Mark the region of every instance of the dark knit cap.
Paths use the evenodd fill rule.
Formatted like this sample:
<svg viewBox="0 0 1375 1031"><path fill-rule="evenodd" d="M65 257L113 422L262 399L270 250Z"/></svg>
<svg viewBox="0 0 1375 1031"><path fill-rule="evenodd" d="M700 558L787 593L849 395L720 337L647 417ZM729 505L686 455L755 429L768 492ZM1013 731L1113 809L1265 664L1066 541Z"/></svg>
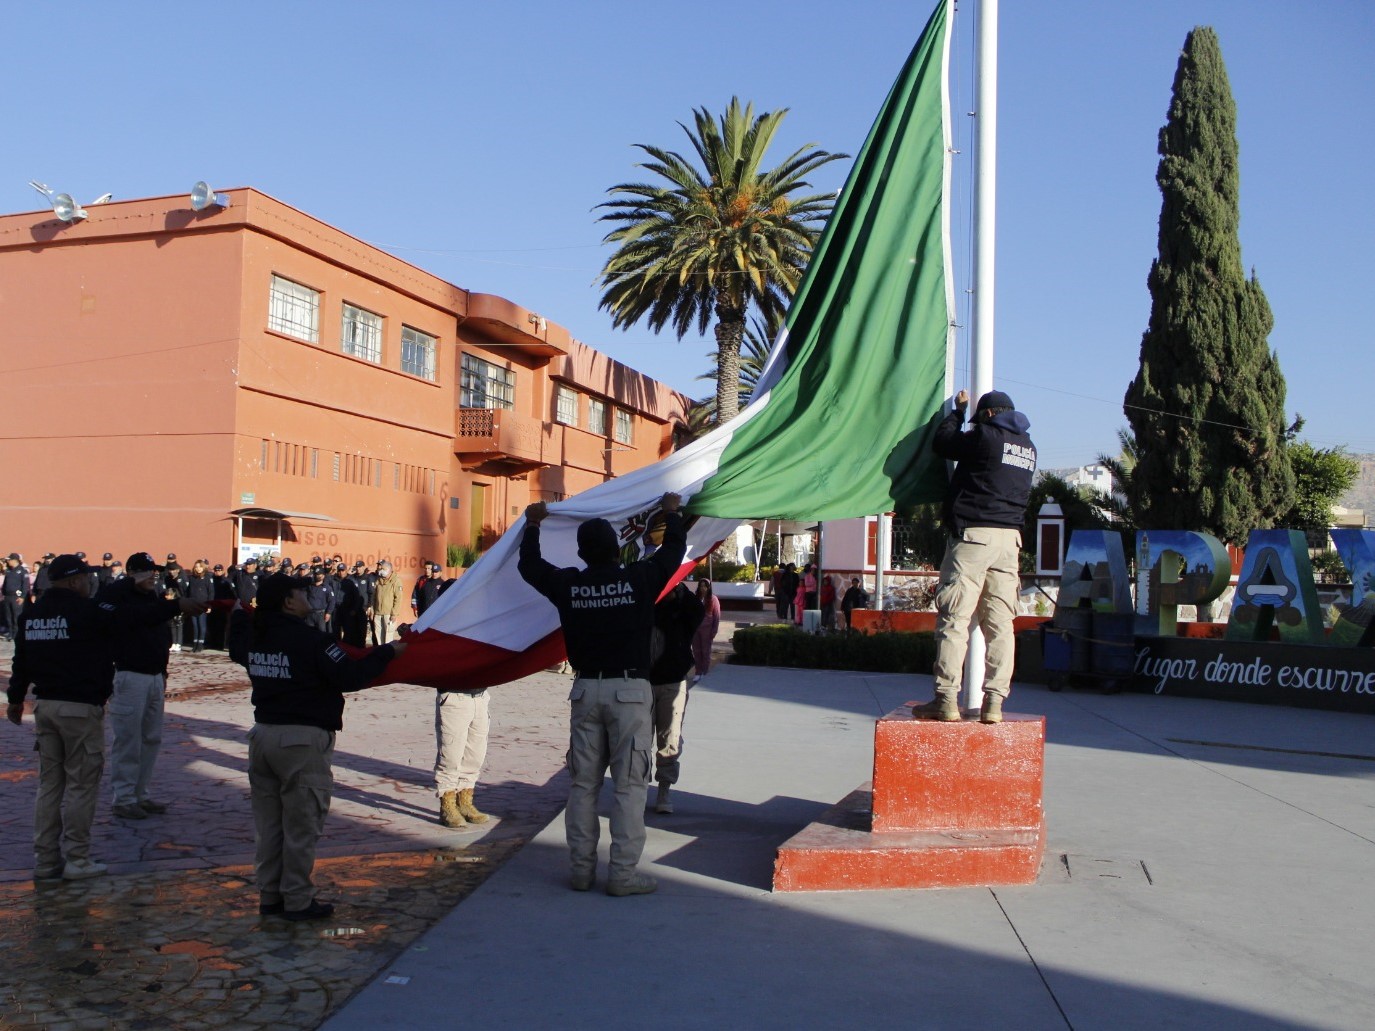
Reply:
<svg viewBox="0 0 1375 1031"><path fill-rule="evenodd" d="M979 400L975 410L979 411L1004 408L1015 409L1015 405L1009 395L1000 391L990 391L982 396Z"/></svg>

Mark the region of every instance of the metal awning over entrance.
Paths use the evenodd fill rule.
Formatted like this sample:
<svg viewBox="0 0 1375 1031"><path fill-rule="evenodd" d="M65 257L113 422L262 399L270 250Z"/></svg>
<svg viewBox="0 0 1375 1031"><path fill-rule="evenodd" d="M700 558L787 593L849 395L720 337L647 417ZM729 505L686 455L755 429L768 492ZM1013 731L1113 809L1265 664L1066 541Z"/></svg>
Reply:
<svg viewBox="0 0 1375 1031"><path fill-rule="evenodd" d="M318 522L331 522L334 518L323 514L282 510L261 506L249 506L231 510L229 514L236 519L235 545L236 561L241 564L251 558L259 558L269 554L282 554L282 526L285 521L306 520ZM275 526L273 544L245 542L243 532L245 519L272 520Z"/></svg>
<svg viewBox="0 0 1375 1031"><path fill-rule="evenodd" d="M230 514L240 518L263 518L283 520L300 519L306 519L318 521L333 521L333 517L322 514L302 512L295 512L262 507L246 507L230 510Z"/></svg>

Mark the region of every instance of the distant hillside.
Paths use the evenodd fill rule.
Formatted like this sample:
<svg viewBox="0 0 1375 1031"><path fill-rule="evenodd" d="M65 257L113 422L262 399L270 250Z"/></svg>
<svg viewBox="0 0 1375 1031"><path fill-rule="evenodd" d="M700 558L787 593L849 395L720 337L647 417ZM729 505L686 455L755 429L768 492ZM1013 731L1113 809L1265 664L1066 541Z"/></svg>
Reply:
<svg viewBox="0 0 1375 1031"><path fill-rule="evenodd" d="M1361 509L1366 513L1368 524L1375 515L1375 454L1352 455L1361 462L1361 473L1351 489L1339 502L1344 508Z"/></svg>

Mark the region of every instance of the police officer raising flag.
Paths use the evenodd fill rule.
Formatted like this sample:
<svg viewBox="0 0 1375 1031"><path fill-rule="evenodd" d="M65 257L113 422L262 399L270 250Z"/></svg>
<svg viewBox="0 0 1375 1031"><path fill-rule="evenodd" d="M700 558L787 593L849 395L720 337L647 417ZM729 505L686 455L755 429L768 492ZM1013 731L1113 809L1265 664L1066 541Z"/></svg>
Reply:
<svg viewBox="0 0 1375 1031"><path fill-rule="evenodd" d="M236 608L230 621L229 648L231 658L248 669L256 724L249 733L249 777L256 836L255 871L262 915L280 915L291 921L322 919L332 914L334 906L315 899L312 875L316 847L332 797L332 758L336 732L342 728L344 693L366 688L406 646L403 641L382 645L360 659L351 659L331 636L307 624L311 611L309 581L277 573L261 582L254 611Z"/></svg>
<svg viewBox="0 0 1375 1031"><path fill-rule="evenodd" d="M1021 532L1036 467L1037 451L1027 432L1031 423L1004 392L990 391L979 398L970 430L962 430L970 395L961 389L952 410L936 428L932 449L942 458L957 461L943 509L948 536L937 595L936 656L933 671L935 698L913 708L913 716L953 722L962 719L957 698L966 660L971 623L977 620L987 643L980 722L999 724L1013 671L1014 647L1013 629L1019 585L1019 558Z"/></svg>
<svg viewBox="0 0 1375 1031"><path fill-rule="evenodd" d="M686 540L678 494L667 493L661 501L665 526L662 546L649 558L621 567L618 534L605 518L583 521L577 532L578 553L587 568L557 568L541 557L539 525L549 512L542 502L526 508L527 525L520 546L519 572L524 579L558 608L569 660L577 674L570 694L571 710L569 765L572 780L565 820L571 867L571 887L586 892L595 882L599 828L595 804L608 766L615 786L607 893L613 897L651 893L657 886L653 878L635 871L645 843L644 811L653 737L651 718L652 692L649 675L656 600L685 558Z"/></svg>

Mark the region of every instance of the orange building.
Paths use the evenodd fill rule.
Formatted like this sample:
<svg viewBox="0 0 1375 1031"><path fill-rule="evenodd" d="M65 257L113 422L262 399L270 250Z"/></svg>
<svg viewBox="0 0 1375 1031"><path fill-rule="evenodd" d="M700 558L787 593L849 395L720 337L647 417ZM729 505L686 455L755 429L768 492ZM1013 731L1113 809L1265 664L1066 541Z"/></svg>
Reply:
<svg viewBox="0 0 1375 1031"><path fill-rule="evenodd" d="M574 340L562 328L506 299L465 291L253 189L235 189L227 206L194 211L186 195L93 205L86 219L65 224L48 212L0 216L0 469L0 548L33 559L45 551L177 553L185 565L198 556L225 563L268 549L300 561L316 554L373 561L386 556L405 571L431 560L445 563L448 545L485 545L533 500L556 500L657 460L671 450L688 405L687 398Z"/></svg>

